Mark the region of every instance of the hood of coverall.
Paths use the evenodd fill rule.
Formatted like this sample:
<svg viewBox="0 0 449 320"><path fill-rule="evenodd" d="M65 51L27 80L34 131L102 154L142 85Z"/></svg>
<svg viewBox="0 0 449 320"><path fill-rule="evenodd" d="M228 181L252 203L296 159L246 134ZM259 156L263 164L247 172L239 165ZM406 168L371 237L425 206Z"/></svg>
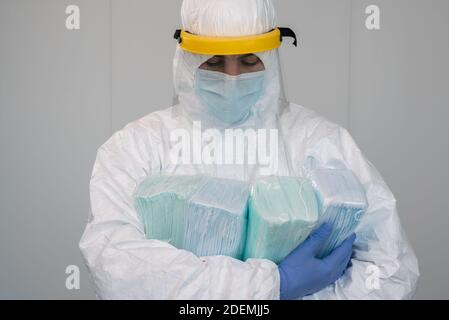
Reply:
<svg viewBox="0 0 449 320"><path fill-rule="evenodd" d="M271 0L184 0L181 8L182 25L183 29L194 34L204 36L227 37L252 36L266 33L277 27L275 10ZM213 56L193 54L183 50L178 44L174 59L175 110L194 121L201 121L203 127L225 128L229 125L210 115L206 106L200 101L195 92L195 77L197 68ZM251 108L250 113L244 122L233 126L240 128L274 127L278 114L289 105L285 97L278 49L255 54L264 62L265 70L264 91L256 104Z"/></svg>

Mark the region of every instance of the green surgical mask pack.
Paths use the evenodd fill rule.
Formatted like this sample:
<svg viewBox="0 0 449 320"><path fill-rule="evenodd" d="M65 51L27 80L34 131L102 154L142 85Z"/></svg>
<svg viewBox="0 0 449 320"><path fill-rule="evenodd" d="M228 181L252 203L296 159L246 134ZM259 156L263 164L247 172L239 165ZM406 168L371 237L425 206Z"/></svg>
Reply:
<svg viewBox="0 0 449 320"><path fill-rule="evenodd" d="M146 237L167 242L179 249L189 250L198 256L224 255L243 260L250 258L269 259L277 264L309 236L311 232L324 222L329 222L334 226L334 230L319 256L327 255L354 231L367 206L364 189L351 171L341 170L321 169L312 171L308 178L267 176L258 179L250 184L246 182L198 175L188 176L162 175L149 176L140 183L134 195L135 207L144 225Z"/></svg>

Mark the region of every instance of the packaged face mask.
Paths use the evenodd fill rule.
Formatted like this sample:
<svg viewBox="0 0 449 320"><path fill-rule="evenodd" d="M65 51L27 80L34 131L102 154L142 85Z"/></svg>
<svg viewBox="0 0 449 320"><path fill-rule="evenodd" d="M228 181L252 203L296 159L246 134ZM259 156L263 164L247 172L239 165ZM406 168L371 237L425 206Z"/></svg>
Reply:
<svg viewBox="0 0 449 320"><path fill-rule="evenodd" d="M166 241L178 248L190 251L199 256L224 255L245 260L249 258L263 258L278 263L307 238L311 232L325 222L333 224L333 232L319 253L318 257L326 256L354 232L359 220L367 208L365 191L358 180L350 170L316 169L310 173L309 181L293 177L264 177L255 181L251 187L245 182L201 176L150 176L139 185L135 195L135 207L144 222L146 237Z"/></svg>
<svg viewBox="0 0 449 320"><path fill-rule="evenodd" d="M236 76L231 76L221 72L209 71L208 70L198 69L195 76L195 90L197 95L206 105L210 114L214 117L228 124L233 124L243 121L249 114L251 109L256 103L262 95L263 91L265 75L265 71L246 73Z"/></svg>
<svg viewBox="0 0 449 320"><path fill-rule="evenodd" d="M199 256L222 255L230 256L238 259L242 258L246 235L247 213L247 201L249 194L249 185L243 182L200 176L150 176L139 185L135 195L135 207L143 222L147 238L165 241L180 249L188 250Z"/></svg>
<svg viewBox="0 0 449 320"><path fill-rule="evenodd" d="M316 195L313 188L307 181L292 177L277 177L272 176L259 179L253 184L249 201L248 232L244 258L262 258L271 260L276 263L280 262L308 237L311 231L317 226L319 210Z"/></svg>
<svg viewBox="0 0 449 320"><path fill-rule="evenodd" d="M325 257L337 247L351 234L355 231L359 221L365 212L368 205L365 190L353 172L349 170L325 169L314 169L310 175L310 180L317 192L320 209L320 216L318 226L326 222L333 224L333 231L317 257Z"/></svg>

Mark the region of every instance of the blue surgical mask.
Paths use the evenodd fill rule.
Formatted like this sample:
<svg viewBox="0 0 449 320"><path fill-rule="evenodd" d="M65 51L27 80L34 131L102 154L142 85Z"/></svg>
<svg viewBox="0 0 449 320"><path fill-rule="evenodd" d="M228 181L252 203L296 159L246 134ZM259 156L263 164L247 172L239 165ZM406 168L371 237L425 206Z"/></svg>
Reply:
<svg viewBox="0 0 449 320"><path fill-rule="evenodd" d="M231 76L221 72L210 71L201 69L197 69L195 80L195 88L197 96L204 102L207 107L210 114L216 118L228 124L234 124L242 121L247 118L252 107L257 103L263 92L264 87L265 71L246 73L236 76Z"/></svg>

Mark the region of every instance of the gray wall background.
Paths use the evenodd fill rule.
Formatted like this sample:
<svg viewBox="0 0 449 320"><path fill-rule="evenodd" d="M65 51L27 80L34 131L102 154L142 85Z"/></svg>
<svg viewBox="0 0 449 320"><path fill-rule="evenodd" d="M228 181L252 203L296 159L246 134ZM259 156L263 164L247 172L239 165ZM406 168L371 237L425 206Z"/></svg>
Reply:
<svg viewBox="0 0 449 320"><path fill-rule="evenodd" d="M96 298L78 248L78 242L86 223L89 209L88 183L97 148L114 132L129 122L155 110L169 107L172 99L172 60L175 44L171 36L180 23L179 13L181 1L113 0L38 0L0 0L0 298L63 299ZM421 276L417 297L424 299L449 299L448 213L444 200L448 198L449 162L447 119L449 115L449 22L449 0L276 0L280 25L292 26L301 38L301 48L286 46L281 50L287 93L292 101L313 109L349 129L367 156L381 172L398 199L401 220L420 262ZM65 7L75 3L81 8L81 31L68 31L65 27ZM365 27L365 9L370 3L381 7L381 31L368 31ZM81 269L81 289L69 291L65 287L65 267L77 264Z"/></svg>

